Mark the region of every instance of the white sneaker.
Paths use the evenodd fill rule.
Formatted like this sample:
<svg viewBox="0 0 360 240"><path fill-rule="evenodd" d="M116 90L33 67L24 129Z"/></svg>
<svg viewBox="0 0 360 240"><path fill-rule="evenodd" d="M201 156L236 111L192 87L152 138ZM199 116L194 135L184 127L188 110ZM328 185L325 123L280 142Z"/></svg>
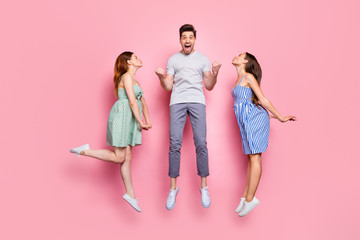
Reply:
<svg viewBox="0 0 360 240"><path fill-rule="evenodd" d="M242 210L240 211L239 216L241 217L245 216L259 204L260 202L255 196L251 202L246 202L245 200L244 205L244 206Z"/></svg>
<svg viewBox="0 0 360 240"><path fill-rule="evenodd" d="M141 210L139 206L138 205L138 200L131 197L127 194L124 194L123 197L136 211L141 212Z"/></svg>
<svg viewBox="0 0 360 240"><path fill-rule="evenodd" d="M238 213L242 210L244 205L245 200L244 196L243 198L242 196L239 204L235 211L237 213Z"/></svg>
<svg viewBox="0 0 360 240"><path fill-rule="evenodd" d="M208 186L204 187L206 188L200 188L201 196L201 200L202 206L206 208L210 207L211 202L209 193L207 189L208 189Z"/></svg>
<svg viewBox="0 0 360 240"><path fill-rule="evenodd" d="M169 211L170 210L175 206L176 201L176 197L178 193L179 189L177 186L175 190L170 189L170 190L166 203L166 207Z"/></svg>
<svg viewBox="0 0 360 240"><path fill-rule="evenodd" d="M80 155L80 154L82 151L90 149L89 144L87 144L74 148L70 149L71 154L72 153L76 153L74 154Z"/></svg>

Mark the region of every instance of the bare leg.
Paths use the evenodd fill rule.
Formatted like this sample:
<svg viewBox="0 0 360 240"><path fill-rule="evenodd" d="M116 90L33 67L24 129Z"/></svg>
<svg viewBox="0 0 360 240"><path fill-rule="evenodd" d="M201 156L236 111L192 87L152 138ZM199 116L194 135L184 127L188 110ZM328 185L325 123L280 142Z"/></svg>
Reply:
<svg viewBox="0 0 360 240"><path fill-rule="evenodd" d="M240 202L238 206L235 211L236 212L238 213L239 212L243 209L244 205L244 201L246 200L246 197L248 193L249 189L250 175L251 175L250 172L251 163L250 161L250 157L251 156L247 155L248 159L247 172L246 179L246 183L245 187L244 192L240 200Z"/></svg>
<svg viewBox="0 0 360 240"><path fill-rule="evenodd" d="M126 193L131 197L136 199L132 183L131 168L132 146L127 146L129 147L126 147L125 161L122 163L120 168L121 174L126 191ZM121 149L117 148L115 150L116 154L118 150L120 153L121 151Z"/></svg>
<svg viewBox="0 0 360 240"><path fill-rule="evenodd" d="M177 178L171 178L170 187L171 190L175 190L176 188L176 182Z"/></svg>
<svg viewBox="0 0 360 240"><path fill-rule="evenodd" d="M207 177L201 177L201 188L203 188L207 187Z"/></svg>
<svg viewBox="0 0 360 240"><path fill-rule="evenodd" d="M247 193L248 193L250 178L250 165L251 165L250 161L250 157L251 156L247 155L248 159L247 173L246 180L246 184L244 192L242 196L244 198L246 198Z"/></svg>
<svg viewBox="0 0 360 240"><path fill-rule="evenodd" d="M248 192L246 196L246 202L251 202L253 199L255 195L261 176L261 170L262 172L261 165L261 155L260 153L258 154L250 154L250 176L249 181Z"/></svg>
<svg viewBox="0 0 360 240"><path fill-rule="evenodd" d="M125 152L126 148L124 147L115 147L115 151L107 150L108 149L94 150L90 149L82 151L80 154L86 156L94 158L105 161L116 163L122 163L125 159Z"/></svg>

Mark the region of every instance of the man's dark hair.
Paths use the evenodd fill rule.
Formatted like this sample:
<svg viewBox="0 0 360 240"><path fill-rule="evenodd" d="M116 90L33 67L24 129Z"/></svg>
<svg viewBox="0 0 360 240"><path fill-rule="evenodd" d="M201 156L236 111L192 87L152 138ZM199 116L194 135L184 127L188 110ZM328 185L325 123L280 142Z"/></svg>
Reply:
<svg viewBox="0 0 360 240"><path fill-rule="evenodd" d="M183 32L189 31L193 32L195 39L196 37L196 31L193 25L189 24L185 24L181 26L179 30L180 38L181 38Z"/></svg>

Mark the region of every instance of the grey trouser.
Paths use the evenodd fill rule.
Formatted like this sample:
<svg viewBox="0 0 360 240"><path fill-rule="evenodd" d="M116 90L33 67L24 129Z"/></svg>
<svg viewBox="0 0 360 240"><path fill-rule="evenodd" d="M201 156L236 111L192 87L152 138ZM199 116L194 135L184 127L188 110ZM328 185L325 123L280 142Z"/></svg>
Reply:
<svg viewBox="0 0 360 240"><path fill-rule="evenodd" d="M182 145L183 135L184 126L186 121L187 115L189 115L193 132L193 137L196 150L197 167L198 175L202 177L205 177L209 175L208 158L208 153L206 137L206 106L202 104L198 103L178 103L170 106L170 137L169 160L169 176L174 178L179 176L180 164L180 150Z"/></svg>

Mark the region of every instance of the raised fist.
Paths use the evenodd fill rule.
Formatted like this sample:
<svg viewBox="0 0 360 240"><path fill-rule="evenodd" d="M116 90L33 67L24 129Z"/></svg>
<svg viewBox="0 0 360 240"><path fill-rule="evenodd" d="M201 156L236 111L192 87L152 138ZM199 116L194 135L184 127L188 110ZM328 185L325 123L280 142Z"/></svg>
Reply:
<svg viewBox="0 0 360 240"><path fill-rule="evenodd" d="M221 66L221 62L219 61L214 61L212 64L212 71L214 75L215 73L215 76L218 72Z"/></svg>
<svg viewBox="0 0 360 240"><path fill-rule="evenodd" d="M157 67L155 71L155 72L158 76L159 77L164 77L165 76L165 72L164 69L163 69L159 67Z"/></svg>

